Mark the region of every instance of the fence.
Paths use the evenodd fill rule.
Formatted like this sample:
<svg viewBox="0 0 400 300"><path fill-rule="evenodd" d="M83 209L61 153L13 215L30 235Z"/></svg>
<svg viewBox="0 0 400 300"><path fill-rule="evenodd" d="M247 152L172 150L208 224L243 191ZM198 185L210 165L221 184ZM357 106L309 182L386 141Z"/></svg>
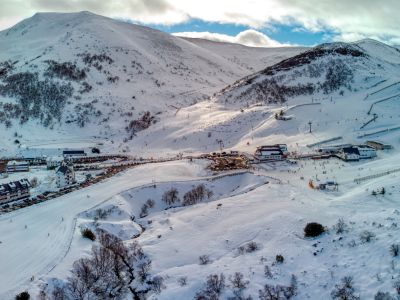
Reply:
<svg viewBox="0 0 400 300"><path fill-rule="evenodd" d="M311 144L310 144L305 145L309 148L310 148L320 145L330 142L342 139L342 136L338 136L340 137L336 137L324 140Z"/></svg>
<svg viewBox="0 0 400 300"><path fill-rule="evenodd" d="M400 126L397 127L389 128L388 128L381 130L373 132L367 133L357 136L357 138L361 138L370 136L382 133L385 133L393 131L398 130L400 129Z"/></svg>
<svg viewBox="0 0 400 300"><path fill-rule="evenodd" d="M380 173L367 176L354 179L354 182L358 184L364 181L376 178L385 176L398 172L400 172L400 168L396 168L398 169L395 169Z"/></svg>

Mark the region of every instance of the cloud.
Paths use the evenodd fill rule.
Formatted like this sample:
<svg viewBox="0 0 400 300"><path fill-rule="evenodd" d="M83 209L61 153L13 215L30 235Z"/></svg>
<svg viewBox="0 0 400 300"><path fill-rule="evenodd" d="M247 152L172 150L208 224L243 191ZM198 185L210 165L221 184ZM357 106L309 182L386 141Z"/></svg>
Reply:
<svg viewBox="0 0 400 300"><path fill-rule="evenodd" d="M397 41L400 37L398 14L400 10L400 0L384 0L380 1L372 0L337 0L333 1L311 0L175 0L115 0L111 1L97 0L0 0L0 24L9 24L11 19L18 19L29 16L38 11L63 11L68 12L86 10L112 17L122 18L149 24L163 24L168 25L181 23L193 19L198 19L203 21L243 25L251 28L258 29L282 24L304 29L313 32L325 31L334 32L336 37L350 38L352 36L375 37L380 40L388 42Z"/></svg>
<svg viewBox="0 0 400 300"><path fill-rule="evenodd" d="M0 0L0 30L4 29L13 25L17 22L23 19L31 16L37 12L69 12L88 11L110 17L121 19L133 20L139 22L150 24L162 24L166 25L175 24L187 21L189 17L187 13L181 11L167 0L113 0L111 1L99 0L10 0Z"/></svg>
<svg viewBox="0 0 400 300"><path fill-rule="evenodd" d="M266 35L258 31L251 29L240 32L240 33L235 36L232 36L223 34L207 32L183 32L173 33L173 35L177 36L195 38L200 38L220 42L236 43L254 47L275 47L290 46L287 44L282 44L277 41L272 39Z"/></svg>

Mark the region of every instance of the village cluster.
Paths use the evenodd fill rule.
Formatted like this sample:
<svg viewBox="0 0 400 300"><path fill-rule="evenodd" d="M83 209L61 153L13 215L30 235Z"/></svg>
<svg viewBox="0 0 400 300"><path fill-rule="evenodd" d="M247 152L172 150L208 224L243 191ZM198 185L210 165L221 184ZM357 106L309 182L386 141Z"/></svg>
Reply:
<svg viewBox="0 0 400 300"><path fill-rule="evenodd" d="M256 148L254 154L240 153L239 151L221 152L214 152L206 156L214 162L210 166L210 170L215 171L219 171L250 168L259 164L279 162L286 162L290 164L296 164L300 160L325 160L335 158L347 162L355 162L366 159L372 159L377 157L377 151L382 150L387 150L392 149L392 146L379 141L374 141L370 140L362 144L342 144L317 147L309 147L314 149L308 153L300 153L293 151L289 151L288 146L284 144L263 145ZM310 179L309 184L309 188L328 191L338 191L338 183L334 180L329 180L317 183ZM326 142L318 143L319 146Z"/></svg>
<svg viewBox="0 0 400 300"><path fill-rule="evenodd" d="M76 175L76 170L106 169L105 165L101 167L95 163L116 159L123 162L111 167L128 167L136 163L129 163L128 157L117 155L100 155L98 148L93 148L90 156L83 150L64 150L57 156L35 158L23 157L25 158L4 159L0 161L0 172L5 179L9 174L17 173L26 174L34 166L46 166L47 170L53 174L58 193L47 191L42 194L32 197L31 190L37 183L29 180L22 175L20 179L0 184L0 205L4 207L13 202L42 200L50 194L56 196L75 189L89 185L94 179L89 176L85 182L77 182ZM377 154L377 150L383 150L392 149L391 145L385 144L378 141L368 141L364 144L356 145L349 144L331 145L314 149L312 153L304 153L290 152L286 144L265 145L257 147L253 155L233 150L229 152L214 152L210 154L200 155L199 158L207 158L213 161L209 168L213 171L220 171L238 169L247 169L256 164L281 161L285 161L294 164L301 159L329 159L335 157L348 162L374 158ZM311 180L308 185L312 188L327 190L336 190L338 185L333 181L329 181L315 185ZM181 154L177 159L183 159Z"/></svg>
<svg viewBox="0 0 400 300"><path fill-rule="evenodd" d="M26 159L4 160L1 165L1 171L4 176L15 173L21 173L30 172L31 166L43 165L46 164L48 170L54 170L55 181L57 188L61 189L72 186L76 183L74 168L74 157L79 157L87 155L83 150L64 150L61 156L36 159ZM0 204L6 204L15 201L29 199L31 195L30 190L33 185L28 179L23 178L16 181L5 183L0 185Z"/></svg>
<svg viewBox="0 0 400 300"><path fill-rule="evenodd" d="M5 158L0 160L0 174L3 180L0 184L0 207L9 209L9 204L13 203L21 203L23 204L39 202L49 198L49 199L81 187L84 187L101 179L108 173L112 173L116 172L117 165L115 161L126 161L127 157L118 155L100 155L98 148L93 148L90 156L83 150L60 150L59 155L47 157L43 156L34 158L30 157L25 157ZM55 184L54 190L46 191L40 194L32 195L31 190L39 184L36 177L30 180L27 179L27 174L32 174L33 170L38 168L46 170L46 174L52 178ZM97 177L91 175L91 173L87 173L83 180L77 180L76 173L77 170L93 170L97 171ZM22 175L17 180L5 182L4 181L10 177L16 177L17 174ZM97 163L109 161L113 163L101 166ZM16 209L21 205L16 204Z"/></svg>
<svg viewBox="0 0 400 300"><path fill-rule="evenodd" d="M327 159L333 157L341 159L344 161L358 161L361 159L370 159L377 156L377 150L387 150L392 148L392 146L378 141L368 141L364 144L357 144L359 145L347 144L334 145L317 148L314 153L306 154L299 154L294 152L290 153L286 144L267 145L258 147L254 154L254 160L257 162L272 161L276 161L288 159L300 159L304 158L319 159Z"/></svg>

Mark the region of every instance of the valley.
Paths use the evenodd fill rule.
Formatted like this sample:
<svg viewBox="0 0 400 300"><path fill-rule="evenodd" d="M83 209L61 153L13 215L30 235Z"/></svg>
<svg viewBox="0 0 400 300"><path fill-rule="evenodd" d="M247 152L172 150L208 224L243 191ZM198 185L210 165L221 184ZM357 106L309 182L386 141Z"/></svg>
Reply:
<svg viewBox="0 0 400 300"><path fill-rule="evenodd" d="M336 42L310 47L254 48L236 44L177 37L147 27L130 24L85 12L67 14L45 13L36 15L0 33L0 157L4 170L1 185L24 178L37 182L28 198L4 202L0 211L0 268L0 298L7 300L24 291L41 300L82 299L149 299L340 299L334 295L347 288L356 299L374 299L379 292L396 299L400 289L399 241L400 111L400 49L369 39L352 43ZM321 232L310 236L305 229L309 223L321 225ZM93 277L81 275L84 269L104 272ZM46 192L53 193L47 198L38 198ZM17 167L29 169L16 172Z"/></svg>

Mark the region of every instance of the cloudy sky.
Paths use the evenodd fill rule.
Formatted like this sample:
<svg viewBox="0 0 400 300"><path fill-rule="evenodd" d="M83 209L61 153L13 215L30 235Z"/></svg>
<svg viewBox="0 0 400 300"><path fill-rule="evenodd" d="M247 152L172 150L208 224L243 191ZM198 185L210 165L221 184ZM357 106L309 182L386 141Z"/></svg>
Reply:
<svg viewBox="0 0 400 300"><path fill-rule="evenodd" d="M309 45L332 41L353 41L365 38L373 38L394 45L400 45L400 25L398 13L400 12L400 0L240 0L60 0L0 0L0 30L8 28L23 19L31 16L36 12L72 12L86 10L103 15L149 26L178 35L193 37L201 37L219 41L234 42L254 46Z"/></svg>

